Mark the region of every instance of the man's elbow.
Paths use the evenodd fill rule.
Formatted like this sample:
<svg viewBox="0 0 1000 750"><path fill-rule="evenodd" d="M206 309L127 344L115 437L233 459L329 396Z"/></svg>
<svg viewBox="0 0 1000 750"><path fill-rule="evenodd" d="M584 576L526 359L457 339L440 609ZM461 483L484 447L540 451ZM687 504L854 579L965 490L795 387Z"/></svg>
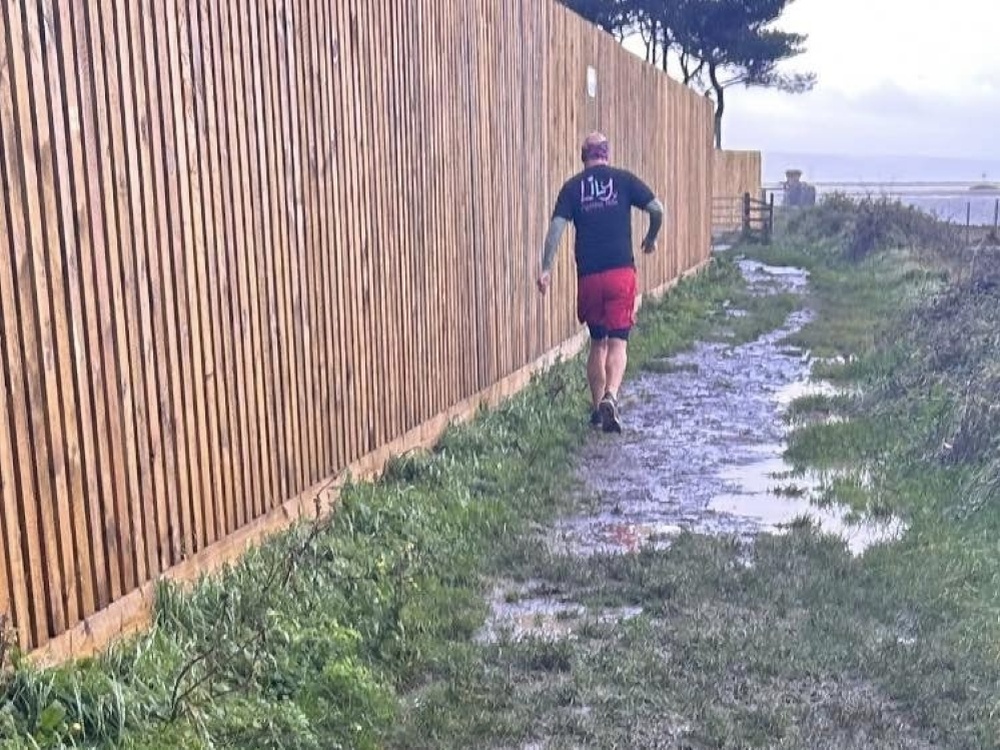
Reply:
<svg viewBox="0 0 1000 750"><path fill-rule="evenodd" d="M645 207L646 212L652 215L657 215L661 216L666 212L660 200L655 198Z"/></svg>

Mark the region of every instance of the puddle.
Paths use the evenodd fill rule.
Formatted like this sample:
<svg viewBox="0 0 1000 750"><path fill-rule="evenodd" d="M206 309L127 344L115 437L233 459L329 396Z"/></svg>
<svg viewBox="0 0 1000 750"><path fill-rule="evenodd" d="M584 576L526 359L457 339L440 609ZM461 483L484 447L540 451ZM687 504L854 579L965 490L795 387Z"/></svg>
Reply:
<svg viewBox="0 0 1000 750"><path fill-rule="evenodd" d="M835 397L850 394L847 390L839 388L828 382L806 378L794 382L780 388L776 392L774 398L779 407L786 408L794 401L800 398L815 396Z"/></svg>
<svg viewBox="0 0 1000 750"><path fill-rule="evenodd" d="M818 474L798 475L782 458L788 426L783 418L790 403L801 396L841 394L832 384L810 381L810 353L788 345L786 338L801 329L812 317L808 310L792 313L782 327L748 343L735 346L719 342L701 343L690 351L664 361L663 366L627 382L622 401L626 432L620 436L593 435L582 453L579 474L598 500L596 513L561 520L551 539L557 550L578 555L636 552L644 546L664 547L683 532L736 536L749 542L760 533L784 533L797 521L807 517L823 531L841 536L852 553L861 554L872 545L897 538L905 529L897 519L853 522L853 514L841 507L818 507L809 501L824 482ZM805 271L744 261L740 265L753 293L764 294L779 292L804 293L809 281Z"/></svg>
<svg viewBox="0 0 1000 750"><path fill-rule="evenodd" d="M642 613L642 607L625 607L593 611L537 582L533 584L518 586L496 587L490 600L491 612L484 627L476 634L475 641L482 643L494 643L508 636L511 640L533 639L550 640L554 641L572 637L579 628L587 623L617 623L636 617Z"/></svg>
<svg viewBox="0 0 1000 750"><path fill-rule="evenodd" d="M784 485L769 478L774 470L785 463L779 459L770 459L760 464L740 467L742 476L736 492L715 496L706 507L709 512L741 518L753 525L755 533L784 533L799 522L807 520L822 532L838 536L844 540L852 554L858 555L873 545L897 539L905 529L898 519L877 520L873 519L856 520L854 512L839 506L819 507L809 499L819 486L819 477L812 475L787 479ZM791 496L789 488L802 493L801 496Z"/></svg>

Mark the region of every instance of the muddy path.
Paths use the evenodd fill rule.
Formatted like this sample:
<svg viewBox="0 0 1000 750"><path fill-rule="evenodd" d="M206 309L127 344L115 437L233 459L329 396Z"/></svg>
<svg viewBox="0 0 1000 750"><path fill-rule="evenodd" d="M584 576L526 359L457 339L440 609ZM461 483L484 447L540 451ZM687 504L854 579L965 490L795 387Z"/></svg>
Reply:
<svg viewBox="0 0 1000 750"><path fill-rule="evenodd" d="M892 524L850 523L843 508L818 508L809 498L820 486L822 477L794 471L782 458L789 427L784 415L789 404L799 396L830 391L827 384L810 381L811 355L787 343L787 338L807 324L813 314L807 309L792 313L783 326L748 343L704 342L656 367L663 372L646 372L626 383L621 402L626 431L620 437L594 433L582 453L578 471L583 486L595 495L594 512L560 521L555 536L573 553L635 551L643 544L665 545L680 531L737 537L747 542L762 531L777 533L806 516L825 531L843 536L855 554L894 531ZM806 293L808 275L799 269L767 266L751 260L739 263L752 294ZM744 314L740 309L728 309L733 318Z"/></svg>
<svg viewBox="0 0 1000 750"><path fill-rule="evenodd" d="M625 430L622 435L591 434L580 455L576 473L584 499L578 513L561 519L544 534L552 554L583 558L597 554L635 554L644 547L665 548L683 532L734 538L748 546L761 533L781 534L806 518L823 532L841 537L853 555L860 554L872 544L899 536L903 528L896 520L855 519L846 508L815 503L827 476L795 470L783 457L790 427L785 417L789 405L799 396L834 392L830 385L810 379L811 355L786 341L812 319L813 313L804 306L787 317L783 325L747 343L727 342L725 332L628 379L620 397ZM490 603L492 614L479 639L491 640L507 630L516 636L560 638L573 631L575 618L589 614L605 620L628 619L641 613L641 607L591 613L580 606L572 592L552 590L541 580L518 586L507 580L497 585ZM752 295L789 293L806 297L809 275L800 269L770 266L744 259L739 265ZM745 311L730 306L727 315L738 319Z"/></svg>
<svg viewBox="0 0 1000 750"><path fill-rule="evenodd" d="M930 707L904 699L922 673L913 671L914 651L924 648L913 609L905 598L889 601L878 585L859 577L873 543L893 542L907 529L896 519L858 517L846 508L817 501L831 499L830 480L858 476L858 466L817 474L784 461L791 430L800 420L833 418L821 408L789 420L789 407L802 395L836 393L831 384L811 381L813 357L792 342L813 339L811 331L795 336L813 320L808 276L802 270L739 261L750 294L735 291L725 319L698 344L629 378L622 394L624 434L588 433L576 461L577 489L566 515L535 530L490 585L487 622L474 635L488 666L476 694L489 696L487 747L533 750L589 747L700 748L743 747L927 748L940 746L926 720Z"/></svg>

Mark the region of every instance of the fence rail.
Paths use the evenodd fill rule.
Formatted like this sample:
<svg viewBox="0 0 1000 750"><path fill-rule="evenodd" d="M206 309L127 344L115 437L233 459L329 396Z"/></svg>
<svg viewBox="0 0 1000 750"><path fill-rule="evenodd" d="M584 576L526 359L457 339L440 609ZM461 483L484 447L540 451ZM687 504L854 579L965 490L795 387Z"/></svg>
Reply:
<svg viewBox="0 0 1000 750"><path fill-rule="evenodd" d="M639 170L665 200L670 216L662 254L640 260L643 289L659 287L704 260L708 249L712 163L710 106L553 2L533 0L292 1L137 0L130 3L7 0L0 9L0 327L0 378L0 613L10 613L22 648L78 653L113 635L158 577L231 553L258 523L281 513L284 503L511 375L580 331L574 316L571 252L561 253L551 296L541 299L531 284L548 215L558 186L577 167L577 143L591 127L610 133L617 163ZM589 67L597 73L597 96L588 96Z"/></svg>

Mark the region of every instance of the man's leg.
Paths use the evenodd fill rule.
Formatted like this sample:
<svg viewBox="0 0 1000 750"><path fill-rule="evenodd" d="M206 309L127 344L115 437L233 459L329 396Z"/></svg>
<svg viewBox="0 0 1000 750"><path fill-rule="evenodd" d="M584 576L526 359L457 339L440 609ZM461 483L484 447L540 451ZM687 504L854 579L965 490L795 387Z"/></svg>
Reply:
<svg viewBox="0 0 1000 750"><path fill-rule="evenodd" d="M607 364L609 347L607 338L595 338L592 335L587 366L587 376L592 398L592 406L595 411L606 391Z"/></svg>
<svg viewBox="0 0 1000 750"><path fill-rule="evenodd" d="M627 361L627 331L615 331L610 334L606 344L605 385L604 393L598 407L602 428L605 432L622 432L622 427L618 407L618 395L625 372Z"/></svg>
<svg viewBox="0 0 1000 750"><path fill-rule="evenodd" d="M607 340L606 351L606 367L604 379L606 392L612 394L616 399L621 387L627 365L627 339L620 336L613 336Z"/></svg>
<svg viewBox="0 0 1000 750"><path fill-rule="evenodd" d="M599 427L602 421L597 408L606 388L607 330L603 325L603 291L599 278L592 276L585 276L578 279L577 314L581 323L586 323L590 334L590 346L587 364L587 377L592 399L592 408L590 423L592 427Z"/></svg>
<svg viewBox="0 0 1000 750"><path fill-rule="evenodd" d="M636 282L634 269L621 269L608 275L606 290L606 300L605 318L608 330L608 337L605 374L605 392L599 407L603 429L607 432L621 432L622 428L618 410L618 396L627 366L627 345L631 329L634 323L634 313L636 294Z"/></svg>

